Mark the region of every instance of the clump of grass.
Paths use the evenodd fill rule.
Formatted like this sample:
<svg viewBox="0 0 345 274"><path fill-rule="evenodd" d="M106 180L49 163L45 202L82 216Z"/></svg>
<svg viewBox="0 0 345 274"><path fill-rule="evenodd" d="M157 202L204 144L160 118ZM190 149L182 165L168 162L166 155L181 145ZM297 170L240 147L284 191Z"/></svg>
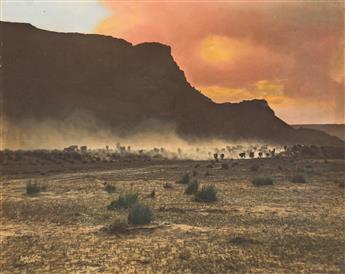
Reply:
<svg viewBox="0 0 345 274"><path fill-rule="evenodd" d="M210 185L208 186L203 186L200 190L195 193L195 201L200 202L215 202L217 199L217 193L216 189L214 185Z"/></svg>
<svg viewBox="0 0 345 274"><path fill-rule="evenodd" d="M244 237L235 237L229 240L230 243L236 245L244 245L255 244L259 244L260 242L256 240Z"/></svg>
<svg viewBox="0 0 345 274"><path fill-rule="evenodd" d="M251 166L250 170L253 172L257 172L259 170L259 166L258 165L255 165Z"/></svg>
<svg viewBox="0 0 345 274"><path fill-rule="evenodd" d="M121 195L119 196L117 200L113 200L107 208L110 210L119 209L126 209L130 207L137 202L138 198L138 194L136 193L129 193L131 194Z"/></svg>
<svg viewBox="0 0 345 274"><path fill-rule="evenodd" d="M290 180L291 182L296 183L306 183L306 180L304 176L300 174L296 174L294 175L290 178Z"/></svg>
<svg viewBox="0 0 345 274"><path fill-rule="evenodd" d="M171 183L167 182L163 184L163 188L166 189L172 189L173 187L173 185Z"/></svg>
<svg viewBox="0 0 345 274"><path fill-rule="evenodd" d="M229 169L229 165L227 163L223 163L221 166L222 171L223 170L225 170Z"/></svg>
<svg viewBox="0 0 345 274"><path fill-rule="evenodd" d="M273 185L273 181L272 178L268 177L257 177L252 180L252 184L255 186L260 186Z"/></svg>
<svg viewBox="0 0 345 274"><path fill-rule="evenodd" d="M238 162L234 162L232 165L232 167L238 166L240 164Z"/></svg>
<svg viewBox="0 0 345 274"><path fill-rule="evenodd" d="M184 250L183 248L179 255L179 258L183 260L187 260L191 258L191 252L189 250L184 248Z"/></svg>
<svg viewBox="0 0 345 274"><path fill-rule="evenodd" d="M150 194L150 196L149 194L150 198L155 198L155 189L153 189Z"/></svg>
<svg viewBox="0 0 345 274"><path fill-rule="evenodd" d="M116 186L111 184L106 184L105 187L105 191L109 193L113 193L116 192Z"/></svg>
<svg viewBox="0 0 345 274"><path fill-rule="evenodd" d="M137 202L130 208L128 216L128 222L131 224L139 225L146 224L150 223L152 221L153 217L153 213L151 209L147 206L138 202Z"/></svg>
<svg viewBox="0 0 345 274"><path fill-rule="evenodd" d="M338 181L338 186L341 188L345 188L345 181L340 181L339 183Z"/></svg>
<svg viewBox="0 0 345 274"><path fill-rule="evenodd" d="M26 184L26 194L31 195L37 194L41 192L42 189L40 184L36 183L32 183L31 181Z"/></svg>
<svg viewBox="0 0 345 274"><path fill-rule="evenodd" d="M111 234L116 234L123 233L127 232L128 227L128 223L126 219L122 218L117 218L106 228L107 232Z"/></svg>
<svg viewBox="0 0 345 274"><path fill-rule="evenodd" d="M189 174L185 174L181 179L176 182L179 184L188 184L190 182L190 178Z"/></svg>
<svg viewBox="0 0 345 274"><path fill-rule="evenodd" d="M184 193L188 195L190 195L194 194L198 191L199 185L198 181L196 180L191 181L188 185L187 185Z"/></svg>

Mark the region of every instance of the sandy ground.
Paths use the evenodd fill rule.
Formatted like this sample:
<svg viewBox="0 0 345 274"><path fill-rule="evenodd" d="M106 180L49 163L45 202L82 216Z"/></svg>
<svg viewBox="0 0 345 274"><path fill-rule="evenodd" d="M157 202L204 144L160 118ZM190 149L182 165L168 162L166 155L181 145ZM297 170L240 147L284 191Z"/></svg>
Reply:
<svg viewBox="0 0 345 274"><path fill-rule="evenodd" d="M229 164L229 169L221 169L221 163L210 165L210 161L173 161L165 160L116 164L100 164L90 169L72 168L58 169L48 166L35 172L14 166L6 168L1 177L1 253L0 266L3 273L205 273L345 273L345 219L344 188L339 185L345 178L344 160L266 159L223 161ZM119 217L127 218L127 210L107 210L107 205L121 193L138 192L141 200L154 210L154 221L150 226L133 227L127 233L111 234L103 229ZM185 186L174 183L186 173L193 174L202 185L214 184L218 191L218 201L214 203L196 203L191 196L183 194ZM45 186L45 191L33 196L25 194L25 185L31 179ZM274 180L273 186L255 187L250 181L260 175L269 176ZM302 174L307 180L306 184L291 183L288 178L297 173ZM116 192L109 194L104 189L104 182L116 185ZM172 183L173 189L162 188L165 182ZM149 194L155 188L156 198L150 198Z"/></svg>

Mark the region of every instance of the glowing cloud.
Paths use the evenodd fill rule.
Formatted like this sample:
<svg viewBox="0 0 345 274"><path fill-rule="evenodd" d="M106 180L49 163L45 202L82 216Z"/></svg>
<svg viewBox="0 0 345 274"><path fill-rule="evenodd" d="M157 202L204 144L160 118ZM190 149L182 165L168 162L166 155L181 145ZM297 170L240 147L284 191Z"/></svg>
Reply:
<svg viewBox="0 0 345 274"><path fill-rule="evenodd" d="M260 97L267 100L281 117L291 123L302 123L322 121L335 122L344 122L344 52L343 48L344 28L343 3L312 3L305 1L293 2L268 2L258 0L254 2L204 2L200 3L163 1L155 2L140 1L134 2L101 2L113 15L98 25L97 32L123 38L134 43L149 41L156 41L171 45L174 58L185 72L188 80L208 96L218 102L235 101ZM304 111L296 111L301 106ZM314 115L307 115L308 110ZM320 112L316 115L318 108Z"/></svg>
<svg viewBox="0 0 345 274"><path fill-rule="evenodd" d="M200 54L202 58L206 61L213 63L219 64L219 62L223 62L231 60L240 52L241 48L241 43L238 41L230 39L226 37L218 36L209 36L202 40L200 44Z"/></svg>

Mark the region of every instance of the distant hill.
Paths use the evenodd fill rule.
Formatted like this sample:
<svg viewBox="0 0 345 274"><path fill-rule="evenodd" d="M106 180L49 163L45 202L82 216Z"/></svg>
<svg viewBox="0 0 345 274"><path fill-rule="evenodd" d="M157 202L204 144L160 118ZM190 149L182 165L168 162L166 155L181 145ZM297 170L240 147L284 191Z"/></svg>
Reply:
<svg viewBox="0 0 345 274"><path fill-rule="evenodd" d="M309 129L295 129L278 118L264 100L254 100L237 103L228 103L218 104L209 99L189 84L183 72L174 61L170 47L157 43L145 43L134 45L124 40L102 35L89 35L74 33L58 33L38 29L29 24L1 22L0 29L2 66L0 73L0 87L3 92L3 115L10 125L17 125L19 133L26 121L30 121L30 128L35 128L35 124L44 121L65 121L77 111L85 113L96 121L99 126L103 126L115 133L124 136L129 135L139 128L147 121L154 120L166 124L173 124L176 132L182 138L192 140L196 138L218 138L228 140L260 140L281 143L298 143L342 146L344 142L321 131ZM9 126L4 137L5 143L10 141L13 135ZM20 137L25 142L25 134Z"/></svg>
<svg viewBox="0 0 345 274"><path fill-rule="evenodd" d="M335 136L343 140L345 140L345 124L306 124L302 125L293 125L293 127L297 129L300 128L313 129L322 131L330 135Z"/></svg>

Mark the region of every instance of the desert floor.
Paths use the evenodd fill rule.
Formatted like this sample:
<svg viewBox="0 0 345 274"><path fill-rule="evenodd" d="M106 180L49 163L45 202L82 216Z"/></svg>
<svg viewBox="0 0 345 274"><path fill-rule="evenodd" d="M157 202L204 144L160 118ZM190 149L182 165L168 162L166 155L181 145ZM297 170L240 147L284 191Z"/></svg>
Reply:
<svg viewBox="0 0 345 274"><path fill-rule="evenodd" d="M90 167L68 166L63 170L47 164L36 172L34 168L13 165L4 167L1 177L1 251L0 266L3 273L152 273L345 273L345 210L343 181L344 181L344 160L283 159L224 160L221 164L208 161L177 161L161 160L96 164ZM145 226L131 226L125 233L109 233L105 228L120 217L126 218L128 210L108 210L107 205L121 193L137 192L142 202L150 206L154 212L154 222ZM217 189L218 201L214 203L199 203L194 201L192 196L184 194L184 185L174 183L187 173L197 178L201 185L214 184ZM39 183L46 189L37 195L26 195L26 183L31 179ZM275 182L270 186L256 187L250 182L257 176L270 176ZM296 173L303 174L308 183L292 183L288 179ZM110 183L116 186L116 192L110 194L105 191L104 183ZM172 183L173 189L162 188L166 182ZM148 197L153 188L156 193L155 198ZM228 163L229 169L222 169L222 163Z"/></svg>

